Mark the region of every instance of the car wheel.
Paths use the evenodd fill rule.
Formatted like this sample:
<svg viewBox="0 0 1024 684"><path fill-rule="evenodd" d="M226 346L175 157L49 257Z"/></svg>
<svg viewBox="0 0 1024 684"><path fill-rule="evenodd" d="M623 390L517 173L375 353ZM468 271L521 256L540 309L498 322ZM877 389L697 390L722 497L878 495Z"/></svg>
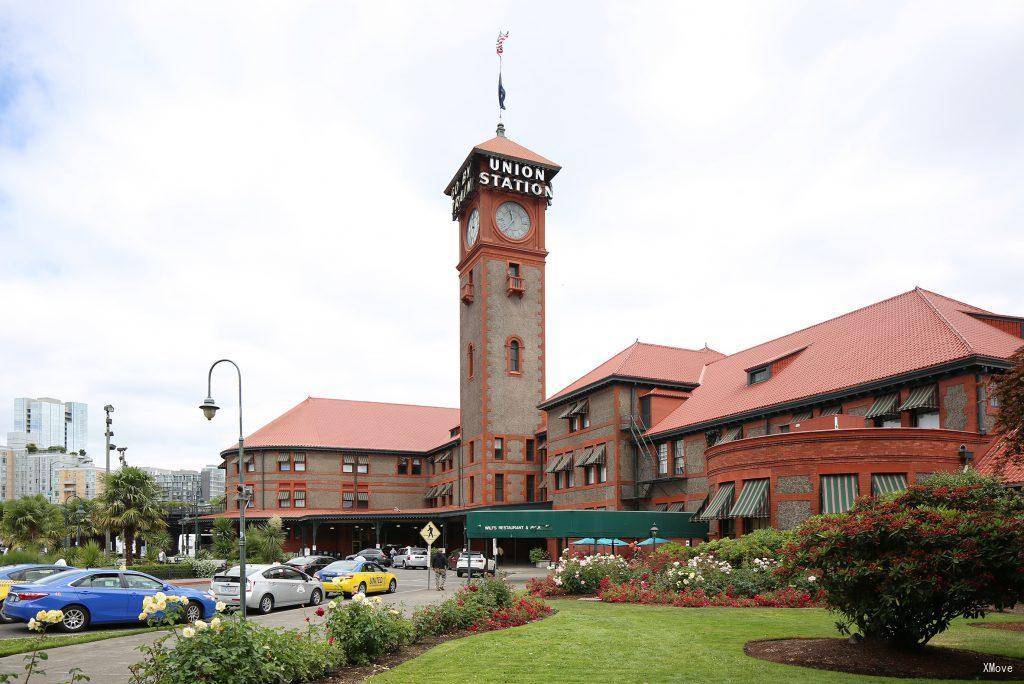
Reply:
<svg viewBox="0 0 1024 684"><path fill-rule="evenodd" d="M313 606L317 606L321 603L323 599L323 595L320 589L314 589L311 593L310 598L309 605Z"/></svg>
<svg viewBox="0 0 1024 684"><path fill-rule="evenodd" d="M273 596L269 594L265 594L261 599L259 603L258 609L261 614L269 614L273 610L274 604Z"/></svg>
<svg viewBox="0 0 1024 684"><path fill-rule="evenodd" d="M78 605L71 605L63 609L63 618L61 624L62 630L70 633L83 631L88 625L91 618L88 611L85 607Z"/></svg>
<svg viewBox="0 0 1024 684"><path fill-rule="evenodd" d="M190 601L185 609L183 618L184 622L193 623L203 618L203 609L201 604L195 601Z"/></svg>
<svg viewBox="0 0 1024 684"><path fill-rule="evenodd" d="M397 589L397 580L393 579L389 582L388 593L395 593Z"/></svg>
<svg viewBox="0 0 1024 684"><path fill-rule="evenodd" d="M367 585L364 583L359 583L357 593L362 593L362 594L366 595L367 591Z"/></svg>

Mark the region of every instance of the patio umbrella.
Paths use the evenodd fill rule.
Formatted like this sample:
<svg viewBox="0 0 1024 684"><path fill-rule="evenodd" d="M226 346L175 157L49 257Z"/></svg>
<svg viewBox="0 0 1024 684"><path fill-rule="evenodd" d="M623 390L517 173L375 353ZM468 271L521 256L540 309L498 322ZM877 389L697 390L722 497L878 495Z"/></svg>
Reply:
<svg viewBox="0 0 1024 684"><path fill-rule="evenodd" d="M658 537L654 537L652 538L648 538L638 543L638 546L652 546L650 545L669 543L670 540Z"/></svg>
<svg viewBox="0 0 1024 684"><path fill-rule="evenodd" d="M594 538L588 537L572 542L572 545L589 545L593 546L597 543Z"/></svg>
<svg viewBox="0 0 1024 684"><path fill-rule="evenodd" d="M608 546L629 546L628 542L615 538L614 539L608 538L599 538L596 543L599 545Z"/></svg>

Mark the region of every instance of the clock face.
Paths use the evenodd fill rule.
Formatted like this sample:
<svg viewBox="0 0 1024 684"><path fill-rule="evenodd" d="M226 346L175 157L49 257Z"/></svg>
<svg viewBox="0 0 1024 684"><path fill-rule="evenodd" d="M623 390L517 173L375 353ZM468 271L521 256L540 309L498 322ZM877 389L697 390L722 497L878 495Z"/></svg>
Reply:
<svg viewBox="0 0 1024 684"><path fill-rule="evenodd" d="M502 234L511 239L518 240L522 239L529 233L531 225L530 218L526 210L516 202L508 201L500 205L497 210L495 219L498 227Z"/></svg>
<svg viewBox="0 0 1024 684"><path fill-rule="evenodd" d="M475 244L479 234L480 220L479 212L477 209L473 209L467 221L466 230L466 244L469 249Z"/></svg>

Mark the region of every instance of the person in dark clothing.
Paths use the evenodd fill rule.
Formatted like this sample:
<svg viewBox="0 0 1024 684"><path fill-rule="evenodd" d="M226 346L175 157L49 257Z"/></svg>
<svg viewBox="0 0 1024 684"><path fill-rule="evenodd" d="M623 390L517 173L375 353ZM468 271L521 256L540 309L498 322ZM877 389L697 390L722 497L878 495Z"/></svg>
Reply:
<svg viewBox="0 0 1024 684"><path fill-rule="evenodd" d="M444 591L448 565L448 559L443 549L439 549L433 552L430 561L431 567L435 575L436 585L437 590Z"/></svg>

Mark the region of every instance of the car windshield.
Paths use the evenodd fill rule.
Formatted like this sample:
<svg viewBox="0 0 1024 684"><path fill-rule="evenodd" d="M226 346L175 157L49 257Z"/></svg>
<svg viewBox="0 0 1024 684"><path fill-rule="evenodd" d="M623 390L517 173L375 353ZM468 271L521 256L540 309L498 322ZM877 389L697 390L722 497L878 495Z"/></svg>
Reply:
<svg viewBox="0 0 1024 684"><path fill-rule="evenodd" d="M361 555L365 556L370 555L377 555L381 554L381 551L377 549L366 549L359 551L357 555Z"/></svg>
<svg viewBox="0 0 1024 684"><path fill-rule="evenodd" d="M292 565L304 565L316 559L314 557L310 557L300 556L288 560L286 563Z"/></svg>
<svg viewBox="0 0 1024 684"><path fill-rule="evenodd" d="M355 561L350 561L346 560L344 561L335 561L324 568L324 571L341 572L357 572L362 563Z"/></svg>
<svg viewBox="0 0 1024 684"><path fill-rule="evenodd" d="M32 583L39 584L63 583L63 582L72 576L80 572L77 570L70 570L64 571L37 580Z"/></svg>
<svg viewBox="0 0 1024 684"><path fill-rule="evenodd" d="M426 553L426 549L422 548L411 548L409 552L409 553L414 554L424 554Z"/></svg>

